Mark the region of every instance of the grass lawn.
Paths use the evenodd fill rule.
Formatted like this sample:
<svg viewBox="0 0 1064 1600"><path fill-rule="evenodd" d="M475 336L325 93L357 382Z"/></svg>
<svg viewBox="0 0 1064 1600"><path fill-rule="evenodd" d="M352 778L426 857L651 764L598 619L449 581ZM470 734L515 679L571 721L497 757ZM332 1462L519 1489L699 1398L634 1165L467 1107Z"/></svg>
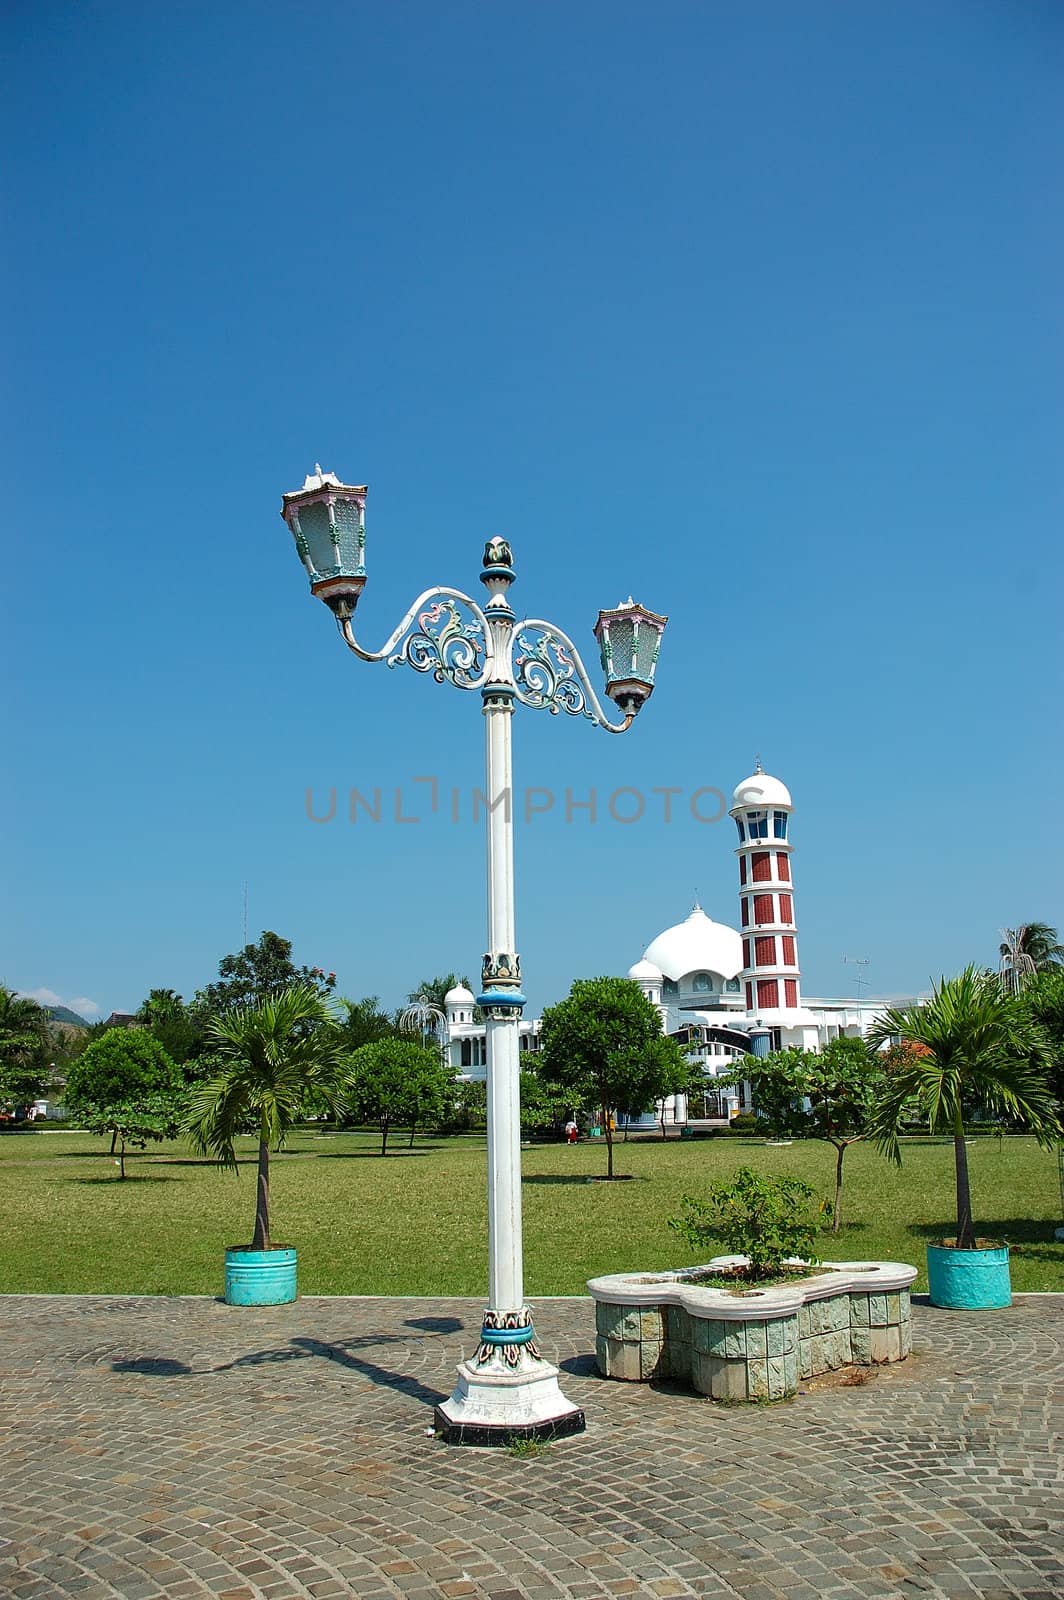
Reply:
<svg viewBox="0 0 1064 1600"><path fill-rule="evenodd" d="M34 1131L0 1134L0 1292L221 1293L224 1246L249 1240L255 1203L252 1142L238 1176L221 1172L175 1143L126 1159L130 1178L121 1183L105 1142L84 1133ZM370 1134L299 1133L273 1162L272 1219L275 1241L298 1245L301 1293L482 1295L486 1281L486 1150L483 1138L423 1139L382 1159ZM526 1291L531 1296L582 1292L586 1278L608 1272L692 1264L691 1248L666 1224L687 1191L695 1195L740 1164L808 1179L822 1196L831 1193L834 1151L814 1141L773 1149L758 1139L619 1143L617 1167L634 1181L608 1185L583 1181L604 1171L605 1150L596 1144L534 1146L523 1151ZM823 1259L896 1259L921 1267L917 1288L925 1288L924 1241L952 1232L953 1168L951 1143L907 1141L900 1170L862 1144L847 1152L843 1232L821 1237ZM1064 1290L1064 1245L1052 1241L1060 1210L1056 1156L1027 1139L980 1137L969 1148L974 1209L979 1232L1012 1244L1012 1283L1015 1290Z"/></svg>

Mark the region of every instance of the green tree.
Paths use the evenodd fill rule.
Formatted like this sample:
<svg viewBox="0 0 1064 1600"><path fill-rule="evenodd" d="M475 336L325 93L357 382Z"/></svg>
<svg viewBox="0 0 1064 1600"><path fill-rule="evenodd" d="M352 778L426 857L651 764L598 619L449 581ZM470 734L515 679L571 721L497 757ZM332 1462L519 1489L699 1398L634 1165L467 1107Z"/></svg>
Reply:
<svg viewBox="0 0 1064 1600"><path fill-rule="evenodd" d="M724 1087L750 1082L755 1110L774 1139L804 1137L810 1130L810 1120L803 1104L805 1072L810 1056L800 1048L793 1047L761 1057L749 1054L716 1080Z"/></svg>
<svg viewBox="0 0 1064 1600"><path fill-rule="evenodd" d="M52 1031L48 1014L32 999L19 996L6 987L0 985L0 1111L8 1114L22 1112L45 1092L50 1078L49 1062L52 1051Z"/></svg>
<svg viewBox="0 0 1064 1600"><path fill-rule="evenodd" d="M258 1133L258 1163L254 1233L250 1249L270 1250L270 1150L280 1148L303 1111L308 1096L333 1096L340 1059L340 1047L333 1014L317 987L295 983L252 1004L234 1007L210 1022L207 1040L210 1049L226 1064L223 1073L193 1090L185 1128L195 1147L232 1170L237 1170L234 1140L249 1125Z"/></svg>
<svg viewBox="0 0 1064 1600"><path fill-rule="evenodd" d="M181 1065L194 1061L204 1050L206 1019L202 1009L186 1006L181 996L172 989L153 988L137 1010L136 1017L163 1046L174 1061Z"/></svg>
<svg viewBox="0 0 1064 1600"><path fill-rule="evenodd" d="M547 1082L538 1074L530 1060L527 1070L520 1071L520 1121L522 1134L538 1133L543 1134L557 1133L565 1124L571 1105L565 1090Z"/></svg>
<svg viewBox="0 0 1064 1600"><path fill-rule="evenodd" d="M874 1113L884 1088L885 1078L881 1064L862 1039L842 1037L830 1041L820 1053L791 1049L762 1057L746 1056L742 1068L729 1075L728 1082L750 1081L758 1109L763 1109L778 1136L808 1137L829 1143L836 1150L835 1181L831 1233L839 1233L845 1153L850 1146L869 1137Z"/></svg>
<svg viewBox="0 0 1064 1600"><path fill-rule="evenodd" d="M389 1130L396 1125L415 1127L417 1121L442 1114L448 1098L453 1098L455 1083L453 1072L441 1061L439 1052L404 1038L384 1038L362 1046L348 1057L343 1073L341 1095L343 1105L358 1121L377 1124L382 1135L381 1156L386 1155Z"/></svg>
<svg viewBox="0 0 1064 1600"><path fill-rule="evenodd" d="M248 944L240 952L226 956L219 962L219 980L198 992L194 1003L197 1009L215 1017L235 1007L255 1006L270 997L296 986L310 989L322 997L332 994L336 983L336 974L319 968L296 967L291 959L292 943L271 931L263 931L257 944Z"/></svg>
<svg viewBox="0 0 1064 1600"><path fill-rule="evenodd" d="M111 1152L118 1148L121 1180L126 1178L125 1159L127 1148L142 1149L149 1143L176 1136L179 1127L185 1084L180 1070L157 1040L145 1029L110 1028L90 1042L82 1053L69 1064L64 1098L70 1115L96 1134L112 1134Z"/></svg>
<svg viewBox="0 0 1064 1600"><path fill-rule="evenodd" d="M537 1073L541 1079L565 1092L575 1108L596 1108L600 1116L607 1147L607 1178L614 1177L612 1110L622 1109L634 1114L651 1108L658 1099L683 1089L690 1070L677 1043L662 1036L660 1014L632 980L609 977L574 981L568 998L543 1013Z"/></svg>
<svg viewBox="0 0 1064 1600"><path fill-rule="evenodd" d="M339 1025L340 1036L345 1050L349 1053L368 1043L374 1043L385 1038L398 1037L398 1031L395 1021L389 1014L381 1009L377 996L369 996L357 1001L343 1000L341 1003L346 1012Z"/></svg>
<svg viewBox="0 0 1064 1600"><path fill-rule="evenodd" d="M462 1133L485 1130L487 1117L486 1082L482 1080L456 1081L453 1088L448 1094L435 1122L436 1131L443 1133Z"/></svg>
<svg viewBox="0 0 1064 1600"><path fill-rule="evenodd" d="M1043 971L1030 980L1017 1000L1017 1008L1021 1016L1034 1026L1044 1040L1050 1056L1050 1086L1059 1110L1064 1108L1064 969L1057 968Z"/></svg>
<svg viewBox="0 0 1064 1600"><path fill-rule="evenodd" d="M964 1103L969 1098L984 1108L1024 1121L1043 1144L1060 1135L1060 1124L1048 1078L1053 1061L1045 1037L1002 991L996 977L969 966L958 977L940 980L925 1003L887 1011L871 1028L867 1040L872 1049L894 1039L923 1047L923 1052L892 1072L872 1123L872 1135L883 1152L900 1165L899 1125L907 1101L916 1101L933 1130L953 1133L956 1185L956 1247L976 1248L964 1130Z"/></svg>

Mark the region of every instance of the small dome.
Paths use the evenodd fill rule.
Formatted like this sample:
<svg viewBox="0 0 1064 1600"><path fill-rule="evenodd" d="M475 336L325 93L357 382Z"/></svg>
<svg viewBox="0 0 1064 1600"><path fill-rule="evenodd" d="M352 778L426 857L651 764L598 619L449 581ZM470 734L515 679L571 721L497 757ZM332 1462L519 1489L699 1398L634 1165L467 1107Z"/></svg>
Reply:
<svg viewBox="0 0 1064 1600"><path fill-rule="evenodd" d="M762 771L759 762L756 772L742 781L734 790L731 808L732 812L747 806L754 807L783 806L792 809L792 800L789 790L780 780Z"/></svg>
<svg viewBox="0 0 1064 1600"><path fill-rule="evenodd" d="M475 1004L475 996L464 984L458 984L447 992L444 998L445 1006L468 1005Z"/></svg>
<svg viewBox="0 0 1064 1600"><path fill-rule="evenodd" d="M664 975L676 982L691 972L707 971L724 979L734 978L743 968L742 940L738 932L709 918L698 904L685 921L659 934L645 950L643 961L659 968Z"/></svg>
<svg viewBox="0 0 1064 1600"><path fill-rule="evenodd" d="M630 980L660 983L664 976L660 969L647 959L642 959L629 969L627 976Z"/></svg>

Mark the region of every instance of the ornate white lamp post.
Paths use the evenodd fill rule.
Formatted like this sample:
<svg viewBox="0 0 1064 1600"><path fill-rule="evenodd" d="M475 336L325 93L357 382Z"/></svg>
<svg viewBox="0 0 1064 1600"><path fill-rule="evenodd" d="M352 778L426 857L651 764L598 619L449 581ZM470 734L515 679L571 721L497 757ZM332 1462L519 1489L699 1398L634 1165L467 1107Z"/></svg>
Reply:
<svg viewBox="0 0 1064 1600"><path fill-rule="evenodd" d="M626 732L652 691L665 619L630 600L600 614L593 633L600 644L607 694L623 713L619 723L608 720L573 642L559 629L539 619L517 620L507 596L515 577L510 546L499 537L487 542L481 576L489 597L483 608L461 591L439 586L424 590L379 651L365 650L354 637L352 618L366 581L364 521L366 486L346 485L317 466L300 490L283 496L282 513L292 532L313 592L332 609L347 647L363 661L405 664L481 696L486 725L487 789L487 944L478 1003L486 1016L488 1108L488 1302L476 1353L459 1365L455 1393L436 1410L437 1429L450 1443L505 1444L516 1438L555 1438L583 1430L584 1414L561 1394L556 1368L541 1357L523 1290L519 1094L519 1022L524 1002L515 936L512 799L511 720L515 704L584 716L610 733Z"/></svg>

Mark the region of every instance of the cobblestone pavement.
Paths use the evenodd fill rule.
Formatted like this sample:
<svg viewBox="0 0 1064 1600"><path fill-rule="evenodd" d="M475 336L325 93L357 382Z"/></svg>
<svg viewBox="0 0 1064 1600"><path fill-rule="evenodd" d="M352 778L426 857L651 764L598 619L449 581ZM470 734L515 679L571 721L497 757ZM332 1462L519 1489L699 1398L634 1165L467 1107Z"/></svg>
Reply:
<svg viewBox="0 0 1064 1600"><path fill-rule="evenodd" d="M587 1410L588 1432L529 1457L443 1445L427 1435L434 1402L451 1389L454 1361L475 1345L481 1303L468 1300L306 1299L290 1307L247 1311L202 1298L8 1297L0 1300L3 1449L0 1459L0 1594L26 1600L56 1596L244 1600L266 1597L490 1597L494 1600L741 1595L746 1600L811 1600L821 1595L1049 1600L1064 1593L1061 1458L1064 1297L1024 1297L1006 1312L951 1313L915 1306L913 1359L858 1386L818 1379L788 1405L727 1408L682 1392L605 1382L593 1373L593 1306L583 1299L541 1302L536 1316L544 1353L562 1363L566 1393Z"/></svg>

